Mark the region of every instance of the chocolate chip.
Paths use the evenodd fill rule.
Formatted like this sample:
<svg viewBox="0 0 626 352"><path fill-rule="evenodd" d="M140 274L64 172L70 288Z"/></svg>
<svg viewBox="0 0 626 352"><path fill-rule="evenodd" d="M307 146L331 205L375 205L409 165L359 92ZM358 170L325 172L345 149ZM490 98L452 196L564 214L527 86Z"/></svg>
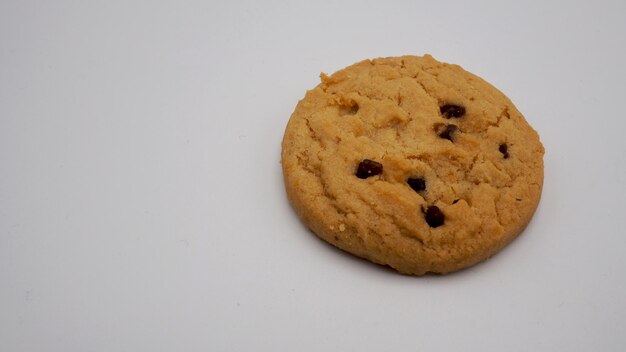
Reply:
<svg viewBox="0 0 626 352"><path fill-rule="evenodd" d="M434 128L439 137L453 141L453 134L457 132L459 129L456 125L452 124L447 125L441 124L435 124Z"/></svg>
<svg viewBox="0 0 626 352"><path fill-rule="evenodd" d="M377 175L383 172L383 164L367 159L365 159L359 163L356 173L356 176L361 179L365 179L371 176Z"/></svg>
<svg viewBox="0 0 626 352"><path fill-rule="evenodd" d="M456 204L460 199L455 199L452 203L452 204Z"/></svg>
<svg viewBox="0 0 626 352"><path fill-rule="evenodd" d="M444 217L444 215L438 207L433 205L428 207L425 212L425 219L426 221L430 227L435 228L440 226L444 224L445 215Z"/></svg>
<svg viewBox="0 0 626 352"><path fill-rule="evenodd" d="M352 102L349 106L340 106L339 108L339 112L341 116L348 115L356 115L359 110L359 106L356 102Z"/></svg>
<svg viewBox="0 0 626 352"><path fill-rule="evenodd" d="M416 178L411 177L413 178L408 178L407 181L408 184L414 191L419 192L424 191L426 188L425 180L423 178L415 177Z"/></svg>
<svg viewBox="0 0 626 352"><path fill-rule="evenodd" d="M505 159L509 158L508 148L507 144L503 144L505 143L501 144L500 143L499 150L503 155L503 156Z"/></svg>
<svg viewBox="0 0 626 352"><path fill-rule="evenodd" d="M446 118L459 118L464 116L466 111L464 107L462 106L451 104L445 104L440 107L440 111L443 117Z"/></svg>

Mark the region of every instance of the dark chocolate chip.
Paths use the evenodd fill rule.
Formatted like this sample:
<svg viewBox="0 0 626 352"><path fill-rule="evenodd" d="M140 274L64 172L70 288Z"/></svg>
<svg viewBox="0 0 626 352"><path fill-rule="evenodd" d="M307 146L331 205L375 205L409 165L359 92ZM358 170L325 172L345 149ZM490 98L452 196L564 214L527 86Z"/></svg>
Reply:
<svg viewBox="0 0 626 352"><path fill-rule="evenodd" d="M456 204L460 199L455 199L452 203L452 204Z"/></svg>
<svg viewBox="0 0 626 352"><path fill-rule="evenodd" d="M464 107L462 106L451 104L445 104L440 107L440 111L443 117L446 118L459 118L464 116L466 111Z"/></svg>
<svg viewBox="0 0 626 352"><path fill-rule="evenodd" d="M444 224L445 215L444 217L444 215L438 207L433 205L428 207L425 212L425 219L426 221L430 227L435 228L440 226Z"/></svg>
<svg viewBox="0 0 626 352"><path fill-rule="evenodd" d="M500 143L499 150L503 155L503 156L505 159L509 158L508 148L507 144L503 144L505 143L501 144Z"/></svg>
<svg viewBox="0 0 626 352"><path fill-rule="evenodd" d="M408 184L414 191L419 192L424 191L426 188L425 180L423 178L415 177L416 178L411 177L413 178L408 178L407 181Z"/></svg>
<svg viewBox="0 0 626 352"><path fill-rule="evenodd" d="M439 137L453 141L453 134L457 132L459 129L456 125L452 124L447 125L439 124L435 124L434 128L437 133Z"/></svg>
<svg viewBox="0 0 626 352"><path fill-rule="evenodd" d="M359 106L356 102L352 102L351 105L347 106L340 106L339 108L339 112L341 116L348 115L356 115L359 110Z"/></svg>
<svg viewBox="0 0 626 352"><path fill-rule="evenodd" d="M359 163L356 173L357 178L365 179L371 176L377 175L383 172L383 164L367 159L365 159Z"/></svg>

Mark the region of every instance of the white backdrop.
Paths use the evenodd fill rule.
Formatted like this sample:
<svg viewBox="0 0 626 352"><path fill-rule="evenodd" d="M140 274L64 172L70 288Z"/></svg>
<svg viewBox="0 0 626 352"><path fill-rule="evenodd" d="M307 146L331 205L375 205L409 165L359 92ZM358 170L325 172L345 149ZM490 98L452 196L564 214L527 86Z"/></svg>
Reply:
<svg viewBox="0 0 626 352"><path fill-rule="evenodd" d="M624 213L626 144L624 103L626 91L626 2L518 2L316 1L290 2L170 1L4 1L0 2L0 351L623 351L626 347L626 217ZM304 228L286 201L279 162L281 134L298 100L319 81L320 71L330 73L364 58L426 53L459 65L489 81L508 95L540 134L546 149L544 194L537 214L525 233L491 261L449 276L407 277L351 257L320 241Z"/></svg>

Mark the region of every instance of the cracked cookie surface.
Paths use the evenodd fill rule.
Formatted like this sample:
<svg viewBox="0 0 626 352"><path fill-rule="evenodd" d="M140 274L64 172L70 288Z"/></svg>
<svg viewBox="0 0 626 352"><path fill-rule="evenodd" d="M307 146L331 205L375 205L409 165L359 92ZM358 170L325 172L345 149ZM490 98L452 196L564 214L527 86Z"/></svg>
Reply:
<svg viewBox="0 0 626 352"><path fill-rule="evenodd" d="M508 98L488 83L458 66L442 63L427 55L423 57L410 56L365 60L328 76L321 74L322 82L299 102L287 125L282 145L282 164L287 194L295 210L309 228L322 239L350 253L408 274L447 273L473 265L493 255L517 236L528 224L539 202L543 181L543 147L536 133Z"/></svg>

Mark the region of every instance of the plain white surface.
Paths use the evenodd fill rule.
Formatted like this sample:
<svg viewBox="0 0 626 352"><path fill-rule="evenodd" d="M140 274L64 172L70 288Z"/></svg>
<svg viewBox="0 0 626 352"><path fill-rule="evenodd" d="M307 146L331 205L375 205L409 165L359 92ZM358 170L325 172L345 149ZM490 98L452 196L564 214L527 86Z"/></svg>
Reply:
<svg viewBox="0 0 626 352"><path fill-rule="evenodd" d="M624 211L626 160L624 97L626 90L626 6L624 2L458 2L305 2L23 1L0 1L0 351L453 351L623 351L626 347L626 218ZM510 97L540 134L546 149L544 194L537 214L525 233L496 257L469 270L443 277L408 278L351 257L319 241L304 228L286 201L279 162L280 144L285 125L298 100L317 83L320 71L330 73L364 58L426 53L460 65L492 82Z"/></svg>

